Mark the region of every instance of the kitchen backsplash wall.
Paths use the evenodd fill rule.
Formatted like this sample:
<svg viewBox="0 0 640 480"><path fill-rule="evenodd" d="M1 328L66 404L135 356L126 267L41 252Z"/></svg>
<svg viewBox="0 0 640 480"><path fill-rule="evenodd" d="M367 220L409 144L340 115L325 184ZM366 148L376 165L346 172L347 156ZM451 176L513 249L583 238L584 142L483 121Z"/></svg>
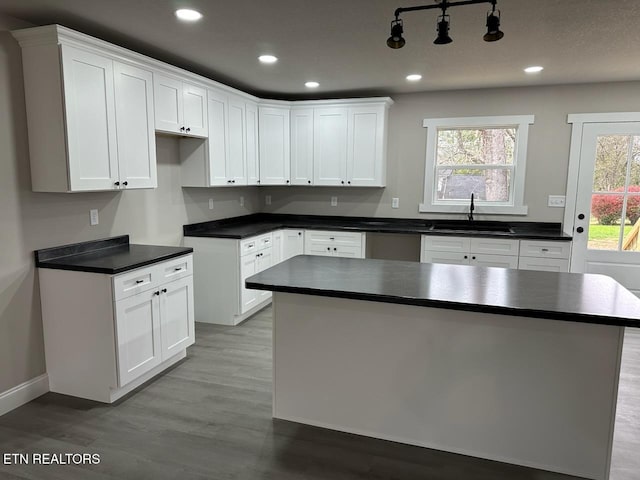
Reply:
<svg viewBox="0 0 640 480"><path fill-rule="evenodd" d="M395 103L390 109L388 149L387 188L337 188L273 187L259 190L262 204L267 193L272 196L272 204L263 206L264 211L282 213L433 218L439 215L418 213L418 205L423 201L424 168L426 149L426 130L421 126L424 118L535 114L535 124L530 126L525 191L525 203L530 208L527 217L483 216L481 207L476 208L476 218L483 219L562 222L565 209L547 207L548 195L564 195L566 188L571 127L566 121L569 113L583 113L640 110L640 82L616 83L491 89L392 95ZM400 208L391 209L392 197L400 198ZM338 205L334 208L330 204L331 196L338 196Z"/></svg>
<svg viewBox="0 0 640 480"><path fill-rule="evenodd" d="M181 244L183 224L253 213L259 210L257 189L205 189L181 188L177 138L157 136L158 188L152 190L67 194L35 193L31 191L26 118L20 47L7 30L32 26L18 20L0 16L0 393L31 379L45 372L40 305L37 274L34 268L33 250L42 248L129 233L132 242L141 243L176 245ZM90 226L89 209L99 209L99 226ZM240 208L239 195L244 196L244 206ZM209 198L213 198L213 210L209 210Z"/></svg>

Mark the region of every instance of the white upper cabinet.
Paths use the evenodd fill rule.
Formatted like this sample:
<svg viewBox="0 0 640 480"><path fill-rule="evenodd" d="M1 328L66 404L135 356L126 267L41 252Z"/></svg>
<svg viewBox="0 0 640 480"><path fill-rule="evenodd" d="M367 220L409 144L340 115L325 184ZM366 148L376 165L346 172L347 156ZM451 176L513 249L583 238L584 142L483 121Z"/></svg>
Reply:
<svg viewBox="0 0 640 480"><path fill-rule="evenodd" d="M69 192L153 188L157 185L152 70L126 62L112 53L105 42L83 36L63 27L55 25L12 32L21 45L23 65L31 166L32 190L46 192Z"/></svg>
<svg viewBox="0 0 640 480"><path fill-rule="evenodd" d="M209 132L208 141L209 163L209 185L212 186L230 184L230 179L227 170L228 142L228 134L227 130L228 126L228 102L226 94L219 93L210 89L208 93L208 112ZM183 171L186 164L183 158ZM202 159L206 163L206 157Z"/></svg>
<svg viewBox="0 0 640 480"><path fill-rule="evenodd" d="M313 183L314 133L314 112L312 108L301 108L293 107L290 114L291 128L291 184L296 185L310 185Z"/></svg>
<svg viewBox="0 0 640 480"><path fill-rule="evenodd" d="M158 131L182 135L206 138L208 133L207 126L207 100L206 89L175 78L156 73L154 77L155 107L155 127Z"/></svg>
<svg viewBox="0 0 640 480"><path fill-rule="evenodd" d="M260 106L259 111L259 161L260 185L290 185L290 108L277 106L267 107Z"/></svg>
<svg viewBox="0 0 640 480"><path fill-rule="evenodd" d="M119 168L119 178L122 186L126 188L157 188L156 150L154 124L153 77L150 71L129 65L114 62L115 98L116 122Z"/></svg>
<svg viewBox="0 0 640 480"><path fill-rule="evenodd" d="M246 152L246 161L247 185L258 185L260 180L259 173L259 155L258 151L259 147L258 140L258 107L256 102L245 102L245 112Z"/></svg>
<svg viewBox="0 0 640 480"><path fill-rule="evenodd" d="M116 127L114 79L113 74L113 61L106 57L64 45L61 47L66 128L69 164L69 182L71 191L95 190L106 190L116 188L119 182L118 153Z"/></svg>
<svg viewBox="0 0 640 480"><path fill-rule="evenodd" d="M234 96L229 96L228 109L228 141L227 172L230 179L233 185L247 185L246 157L246 112L244 99Z"/></svg>
<svg viewBox="0 0 640 480"><path fill-rule="evenodd" d="M314 109L314 185L345 185L347 180L347 157L348 147L347 143L348 109L343 107L326 107Z"/></svg>
<svg viewBox="0 0 640 480"><path fill-rule="evenodd" d="M386 105L366 105L348 108L348 127L347 178L347 185L356 186L384 186L386 181L386 137L387 109Z"/></svg>

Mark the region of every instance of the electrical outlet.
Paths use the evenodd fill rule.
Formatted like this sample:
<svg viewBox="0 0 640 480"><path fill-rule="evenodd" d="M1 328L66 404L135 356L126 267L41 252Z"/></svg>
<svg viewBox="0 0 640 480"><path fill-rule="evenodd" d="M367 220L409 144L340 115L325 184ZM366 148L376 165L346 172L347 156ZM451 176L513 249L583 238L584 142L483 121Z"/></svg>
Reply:
<svg viewBox="0 0 640 480"><path fill-rule="evenodd" d="M240 207L243 207L244 205L244 197L242 196L241 195L239 201Z"/></svg>
<svg viewBox="0 0 640 480"><path fill-rule="evenodd" d="M210 210L213 210L214 208L214 203L213 198L209 198L208 205Z"/></svg>
<svg viewBox="0 0 640 480"><path fill-rule="evenodd" d="M399 207L399 198L395 197L393 198L392 199L392 208L394 209L398 209Z"/></svg>
<svg viewBox="0 0 640 480"><path fill-rule="evenodd" d="M99 224L99 219L98 210L96 209L91 209L90 212L90 225L94 226Z"/></svg>
<svg viewBox="0 0 640 480"><path fill-rule="evenodd" d="M564 195L549 195L548 198L548 207L555 207L560 208L565 207L566 200Z"/></svg>
<svg viewBox="0 0 640 480"><path fill-rule="evenodd" d="M271 205L272 201L272 199L271 195L266 195L265 198L265 204L267 205Z"/></svg>
<svg viewBox="0 0 640 480"><path fill-rule="evenodd" d="M338 202L338 197L336 196L332 196L331 198L331 202L330 202L332 207L336 207Z"/></svg>

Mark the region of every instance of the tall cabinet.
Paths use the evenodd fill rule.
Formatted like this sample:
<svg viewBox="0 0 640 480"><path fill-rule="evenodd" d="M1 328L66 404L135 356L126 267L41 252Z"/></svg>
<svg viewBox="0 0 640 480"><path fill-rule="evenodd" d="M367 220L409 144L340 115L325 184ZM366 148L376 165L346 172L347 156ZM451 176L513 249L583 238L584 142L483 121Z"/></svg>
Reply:
<svg viewBox="0 0 640 480"><path fill-rule="evenodd" d="M259 141L260 185L290 185L290 106L259 106Z"/></svg>

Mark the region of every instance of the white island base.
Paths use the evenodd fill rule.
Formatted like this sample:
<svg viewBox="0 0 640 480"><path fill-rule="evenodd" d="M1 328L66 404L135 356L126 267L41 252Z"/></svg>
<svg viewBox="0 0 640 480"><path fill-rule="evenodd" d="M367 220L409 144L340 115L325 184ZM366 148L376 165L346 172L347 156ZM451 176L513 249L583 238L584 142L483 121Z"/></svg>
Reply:
<svg viewBox="0 0 640 480"><path fill-rule="evenodd" d="M274 292L274 378L273 417L315 426L599 480L608 479L624 327L553 320L317 296Z"/></svg>

